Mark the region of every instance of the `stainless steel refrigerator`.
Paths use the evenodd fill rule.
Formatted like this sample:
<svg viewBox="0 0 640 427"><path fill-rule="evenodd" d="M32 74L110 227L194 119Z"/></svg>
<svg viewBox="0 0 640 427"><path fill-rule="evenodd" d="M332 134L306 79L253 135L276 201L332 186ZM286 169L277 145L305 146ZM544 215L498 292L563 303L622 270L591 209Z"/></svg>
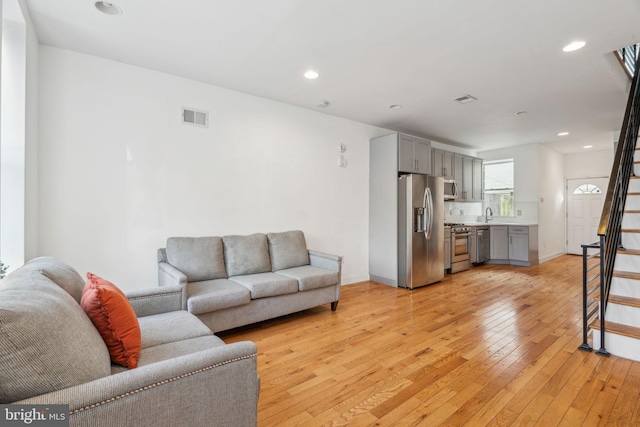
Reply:
<svg viewBox="0 0 640 427"><path fill-rule="evenodd" d="M440 281L444 276L444 178L417 174L408 174L399 176L398 204L398 286L411 289Z"/></svg>

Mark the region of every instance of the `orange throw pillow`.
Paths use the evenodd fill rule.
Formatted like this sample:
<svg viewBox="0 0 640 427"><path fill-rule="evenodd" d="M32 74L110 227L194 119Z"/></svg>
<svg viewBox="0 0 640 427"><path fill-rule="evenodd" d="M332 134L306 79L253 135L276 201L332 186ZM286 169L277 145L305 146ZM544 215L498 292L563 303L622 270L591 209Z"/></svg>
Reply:
<svg viewBox="0 0 640 427"><path fill-rule="evenodd" d="M115 285L91 273L87 273L87 281L84 287L81 300L81 305L101 335L108 348L112 362L132 369L136 369L141 349L141 333L137 317L129 301L123 292Z"/></svg>

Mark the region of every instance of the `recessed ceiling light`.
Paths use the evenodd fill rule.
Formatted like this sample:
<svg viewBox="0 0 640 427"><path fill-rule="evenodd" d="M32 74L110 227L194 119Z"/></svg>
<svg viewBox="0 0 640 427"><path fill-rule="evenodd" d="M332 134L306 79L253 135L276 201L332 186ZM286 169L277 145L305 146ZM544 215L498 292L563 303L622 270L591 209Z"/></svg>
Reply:
<svg viewBox="0 0 640 427"><path fill-rule="evenodd" d="M556 135L560 136L564 136L569 135L569 132L561 132Z"/></svg>
<svg viewBox="0 0 640 427"><path fill-rule="evenodd" d="M319 75L316 71L310 70L306 72L305 71L304 77L308 79L315 79L319 77Z"/></svg>
<svg viewBox="0 0 640 427"><path fill-rule="evenodd" d="M316 105L320 108L325 108L329 106L331 104L327 101L323 101L320 103Z"/></svg>
<svg viewBox="0 0 640 427"><path fill-rule="evenodd" d="M389 106L389 109L395 110L403 108L403 106L398 104L394 104Z"/></svg>
<svg viewBox="0 0 640 427"><path fill-rule="evenodd" d="M587 145L583 146L583 148L588 149L594 147L591 145Z"/></svg>
<svg viewBox="0 0 640 427"><path fill-rule="evenodd" d="M110 15L118 15L122 14L122 10L116 5L110 2L104 1L99 1L95 3L95 7L100 11L105 14Z"/></svg>
<svg viewBox="0 0 640 427"><path fill-rule="evenodd" d="M564 52L571 52L580 49L586 45L586 42L582 41L575 41L565 46L563 49Z"/></svg>
<svg viewBox="0 0 640 427"><path fill-rule="evenodd" d="M517 116L520 115L524 115L529 113L526 111L517 111L519 112L513 113Z"/></svg>

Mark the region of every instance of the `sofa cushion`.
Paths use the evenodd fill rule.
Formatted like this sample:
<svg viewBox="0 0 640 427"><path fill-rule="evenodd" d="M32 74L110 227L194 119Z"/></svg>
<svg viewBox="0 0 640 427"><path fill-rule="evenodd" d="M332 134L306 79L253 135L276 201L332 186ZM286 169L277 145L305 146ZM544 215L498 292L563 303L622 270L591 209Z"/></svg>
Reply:
<svg viewBox="0 0 640 427"><path fill-rule="evenodd" d="M271 266L269 256L267 238L265 234L256 233L251 235L243 236L236 235L223 237L224 253L225 261L229 277L235 276L248 275L256 273L271 272Z"/></svg>
<svg viewBox="0 0 640 427"><path fill-rule="evenodd" d="M32 271L39 272L51 280L67 292L79 303L81 299L85 281L79 273L75 269L63 262L53 257L43 256L28 261L22 268Z"/></svg>
<svg viewBox="0 0 640 427"><path fill-rule="evenodd" d="M213 236L215 237L172 237L167 240L167 244L166 253L168 262L186 275L189 282L205 280L210 280L227 277L223 253L222 238Z"/></svg>
<svg viewBox="0 0 640 427"><path fill-rule="evenodd" d="M142 349L164 344L202 336L213 335L213 332L202 323L196 316L186 311L180 310L152 315L139 318L142 337Z"/></svg>
<svg viewBox="0 0 640 427"><path fill-rule="evenodd" d="M306 265L310 264L305 238L302 231L297 230L278 233L267 233L269 247L269 251L272 268L275 271Z"/></svg>
<svg viewBox="0 0 640 427"><path fill-rule="evenodd" d="M114 284L91 273L87 273L87 281L82 296L81 305L101 335L108 349L113 362L127 367L131 369L136 368L141 348L141 335L137 317L130 302L124 293Z"/></svg>
<svg viewBox="0 0 640 427"><path fill-rule="evenodd" d="M179 341L167 343L143 349L141 353L138 365L139 367L190 354L200 351L207 350L212 348L226 345L223 340L214 335L210 335L186 339ZM126 368L119 365L112 365L111 374L126 371Z"/></svg>
<svg viewBox="0 0 640 427"><path fill-rule="evenodd" d="M298 292L298 280L269 272L263 273L232 277L229 279L237 282L251 291L251 298L256 299L294 293Z"/></svg>
<svg viewBox="0 0 640 427"><path fill-rule="evenodd" d="M226 279L215 279L217 280L204 281L189 283L188 290L187 308L190 313L196 314L200 314L237 306L251 303L251 295L249 290L236 282Z"/></svg>
<svg viewBox="0 0 640 427"><path fill-rule="evenodd" d="M275 273L296 279L299 284L299 290L303 291L330 286L338 284L338 272L327 270L312 266L306 266L296 267L278 271Z"/></svg>
<svg viewBox="0 0 640 427"><path fill-rule="evenodd" d="M18 269L0 282L0 403L7 403L84 383L110 375L110 358L107 348L100 335L82 309L72 296L45 276L25 269Z"/></svg>

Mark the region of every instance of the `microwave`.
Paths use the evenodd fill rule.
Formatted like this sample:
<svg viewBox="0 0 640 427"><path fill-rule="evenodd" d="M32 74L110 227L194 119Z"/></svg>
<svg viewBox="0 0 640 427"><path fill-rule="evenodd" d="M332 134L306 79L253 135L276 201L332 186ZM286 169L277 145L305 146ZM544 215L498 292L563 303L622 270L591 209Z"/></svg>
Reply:
<svg viewBox="0 0 640 427"><path fill-rule="evenodd" d="M444 200L456 200L458 196L458 187L456 181L452 180L444 180Z"/></svg>

